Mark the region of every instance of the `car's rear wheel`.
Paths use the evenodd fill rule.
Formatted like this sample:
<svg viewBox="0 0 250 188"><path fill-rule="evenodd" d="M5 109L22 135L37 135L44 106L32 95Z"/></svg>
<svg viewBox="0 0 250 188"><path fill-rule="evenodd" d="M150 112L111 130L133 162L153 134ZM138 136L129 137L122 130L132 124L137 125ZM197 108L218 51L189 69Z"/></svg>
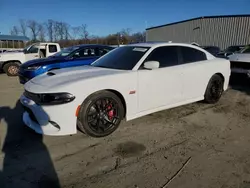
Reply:
<svg viewBox="0 0 250 188"><path fill-rule="evenodd" d="M19 67L20 67L19 63L14 62L10 62L10 63L5 64L3 68L4 72L9 76L16 76L18 75Z"/></svg>
<svg viewBox="0 0 250 188"><path fill-rule="evenodd" d="M79 130L85 133L90 136L95 137L103 137L108 135L114 132L118 127L120 123L124 116L124 108L122 103L119 97L113 93L108 91L104 91L93 94L85 100L81 106L78 116L78 123L77 123Z"/></svg>
<svg viewBox="0 0 250 188"><path fill-rule="evenodd" d="M222 93L223 93L223 89L224 81L223 77L217 74L213 75L209 82L204 96L205 102L212 104L218 102L221 97Z"/></svg>

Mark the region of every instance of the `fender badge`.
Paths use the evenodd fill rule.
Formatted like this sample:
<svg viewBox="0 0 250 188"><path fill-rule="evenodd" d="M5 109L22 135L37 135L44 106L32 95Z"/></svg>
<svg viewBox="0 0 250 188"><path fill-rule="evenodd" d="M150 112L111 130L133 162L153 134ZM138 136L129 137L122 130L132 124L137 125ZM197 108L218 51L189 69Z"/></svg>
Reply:
<svg viewBox="0 0 250 188"><path fill-rule="evenodd" d="M136 92L137 91L133 90L128 93L130 94L135 94Z"/></svg>

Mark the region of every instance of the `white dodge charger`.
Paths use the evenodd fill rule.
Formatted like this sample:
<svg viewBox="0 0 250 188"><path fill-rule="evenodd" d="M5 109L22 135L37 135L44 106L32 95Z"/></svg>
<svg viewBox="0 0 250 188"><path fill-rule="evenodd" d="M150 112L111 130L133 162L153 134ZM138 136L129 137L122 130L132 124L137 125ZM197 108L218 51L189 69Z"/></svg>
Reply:
<svg viewBox="0 0 250 188"><path fill-rule="evenodd" d="M224 59L216 58L206 51L195 45L178 43L143 43L124 46L116 49L110 52L96 61L90 66L85 66L55 70L36 77L25 84L25 91L21 97L20 100L25 109L23 116L24 123L36 132L41 134L52 135L62 135L73 134L77 132L77 128L88 135L95 137L102 137L110 134L117 129L122 119L131 120L151 113L202 100L204 100L209 103L214 103L218 101L223 93L228 87L230 72L230 64L228 60Z"/></svg>

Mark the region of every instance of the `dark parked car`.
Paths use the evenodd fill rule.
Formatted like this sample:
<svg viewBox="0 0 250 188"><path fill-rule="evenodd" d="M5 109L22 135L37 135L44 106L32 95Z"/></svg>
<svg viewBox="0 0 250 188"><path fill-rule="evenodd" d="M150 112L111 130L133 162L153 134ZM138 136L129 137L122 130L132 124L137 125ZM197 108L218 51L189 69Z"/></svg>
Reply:
<svg viewBox="0 0 250 188"><path fill-rule="evenodd" d="M233 53L241 51L245 46L246 45L233 45L235 46L230 46L225 49L226 50L221 51L218 55L222 57L226 57L233 54Z"/></svg>
<svg viewBox="0 0 250 188"><path fill-rule="evenodd" d="M19 80L22 85L34 77L54 69L58 69L72 67L77 66L88 65L90 64L105 54L114 49L114 48L107 45L77 45L79 46L75 46L64 49L61 51L47 58L44 58L32 60L26 62L21 65L19 71Z"/></svg>
<svg viewBox="0 0 250 188"><path fill-rule="evenodd" d="M215 46L201 46L201 48L202 48L209 52L213 55L217 57L217 56L220 52L221 51L219 47Z"/></svg>

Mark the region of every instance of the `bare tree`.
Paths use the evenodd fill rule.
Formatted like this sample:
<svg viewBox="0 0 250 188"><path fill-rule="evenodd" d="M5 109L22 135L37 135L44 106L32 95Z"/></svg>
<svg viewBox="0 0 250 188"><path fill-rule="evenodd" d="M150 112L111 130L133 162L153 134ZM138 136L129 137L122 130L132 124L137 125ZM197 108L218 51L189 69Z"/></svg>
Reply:
<svg viewBox="0 0 250 188"><path fill-rule="evenodd" d="M131 40L131 36L130 38L131 34L131 29L129 28L125 28L127 29L123 29L118 33L120 34L119 39L121 43L122 44L129 43Z"/></svg>
<svg viewBox="0 0 250 188"><path fill-rule="evenodd" d="M141 42L145 42L146 40L146 33L144 32L138 32L133 34L132 33L131 38L132 42L137 42L135 43Z"/></svg>
<svg viewBox="0 0 250 188"><path fill-rule="evenodd" d="M19 20L20 28L20 32L23 36L27 36L27 24L25 20L21 19Z"/></svg>
<svg viewBox="0 0 250 188"><path fill-rule="evenodd" d="M45 36L46 34L44 24L39 24L38 29L39 27L38 31L39 29L38 35L38 39L41 41L45 41Z"/></svg>
<svg viewBox="0 0 250 188"><path fill-rule="evenodd" d="M37 40L37 38L39 31L39 23L33 20L29 20L27 24L27 27L31 30L32 38L33 40Z"/></svg>
<svg viewBox="0 0 250 188"><path fill-rule="evenodd" d="M48 22L45 24L47 29L48 37L51 42L54 41L54 25L55 21L54 21L50 19L46 21Z"/></svg>
<svg viewBox="0 0 250 188"><path fill-rule="evenodd" d="M69 33L70 25L64 22L56 22L55 25L55 33L59 40L68 40L68 39L70 35Z"/></svg>
<svg viewBox="0 0 250 188"><path fill-rule="evenodd" d="M18 35L19 34L19 30L17 26L13 26L10 32L11 35Z"/></svg>
<svg viewBox="0 0 250 188"><path fill-rule="evenodd" d="M67 23L64 22L63 25L64 35L64 39L67 40L72 37L70 35L70 30L71 26Z"/></svg>
<svg viewBox="0 0 250 188"><path fill-rule="evenodd" d="M88 39L89 35L89 32L87 30L87 25L85 24L81 24L83 25L79 26L79 33L81 38L84 39Z"/></svg>
<svg viewBox="0 0 250 188"><path fill-rule="evenodd" d="M63 40L64 32L63 34L62 22L60 22L56 21L54 25L54 32L55 30L54 35L55 40Z"/></svg>
<svg viewBox="0 0 250 188"><path fill-rule="evenodd" d="M121 33L125 36L130 36L132 29L130 28L126 28L124 29L123 29L119 32Z"/></svg>
<svg viewBox="0 0 250 188"><path fill-rule="evenodd" d="M79 38L80 32L80 27L72 27L71 31L72 29L72 38L76 40L77 39Z"/></svg>

